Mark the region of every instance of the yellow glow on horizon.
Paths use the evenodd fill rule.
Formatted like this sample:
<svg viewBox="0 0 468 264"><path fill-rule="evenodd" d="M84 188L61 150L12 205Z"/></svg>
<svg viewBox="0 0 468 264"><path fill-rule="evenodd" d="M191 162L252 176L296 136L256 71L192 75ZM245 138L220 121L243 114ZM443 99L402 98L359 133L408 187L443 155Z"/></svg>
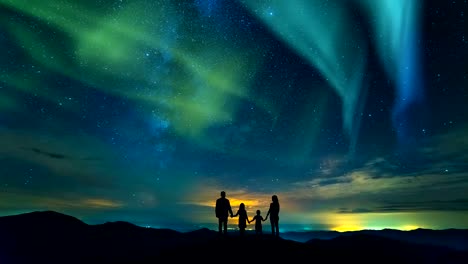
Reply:
<svg viewBox="0 0 468 264"><path fill-rule="evenodd" d="M241 203L244 203L246 209L248 213L252 212L254 214L256 210L261 208L256 208L263 205L257 200L237 199L230 198L229 200L230 200L231 207L234 213L237 211ZM194 203L201 206L206 206L215 208L216 202L217 201L213 201L209 200L211 201L199 202Z"/></svg>
<svg viewBox="0 0 468 264"><path fill-rule="evenodd" d="M412 228L416 227L415 221L409 221L410 215L394 213L350 213L322 212L324 213L316 214L313 218L313 222L326 223L330 226L329 230L341 232L364 230L379 230L388 228L389 229L402 229L399 227ZM396 218L396 214L400 216Z"/></svg>
<svg viewBox="0 0 468 264"><path fill-rule="evenodd" d="M344 226L339 226L331 228L332 231L344 232L353 231L358 231L364 229L362 226L352 225L342 225Z"/></svg>
<svg viewBox="0 0 468 264"><path fill-rule="evenodd" d="M415 225L410 225L396 226L398 227L392 226L371 227L364 226L354 225L340 225L342 226L338 226L331 228L332 231L345 232L351 231L370 230L377 230L390 229L394 229L404 231L409 231L417 229L422 227Z"/></svg>
<svg viewBox="0 0 468 264"><path fill-rule="evenodd" d="M403 212L377 212L355 213L345 213L339 212L335 209L307 210L290 200L288 195L281 193L277 193L280 198L281 207L280 220L280 228L287 230L331 230L341 232L361 230L377 230L390 229L406 231L413 230L420 228L433 229L440 229L448 227L461 228L466 228L466 224L468 220L468 213L464 212L422 211L411 212L407 211ZM198 186L190 192L202 194L199 200L192 201L192 195L186 198L188 204L209 208L196 216L197 221L204 223L216 222L218 220L214 216L215 203L220 190L225 189L224 185L220 187L215 181ZM261 215L265 218L272 196L254 193L248 193L244 190L228 190L227 197L230 201L234 215L239 207L240 203L244 203L246 207L247 213L250 219L254 216L257 209L261 211ZM228 223L234 226L238 223L237 218L230 219ZM191 221L195 217L191 215Z"/></svg>
<svg viewBox="0 0 468 264"><path fill-rule="evenodd" d="M258 206L259 202L256 200L251 200L233 199L231 198L230 200L231 206L233 210L237 208L238 210L238 208L241 203L244 203L245 206L247 211L249 211L249 207L250 208L257 206Z"/></svg>
<svg viewBox="0 0 468 264"><path fill-rule="evenodd" d="M401 230L407 231L414 230L419 228L423 228L422 227L414 225L404 225L406 226L402 226L402 227L398 229Z"/></svg>
<svg viewBox="0 0 468 264"><path fill-rule="evenodd" d="M433 224L432 220L440 221L446 219L445 213L437 212L427 212L401 212L383 213L379 212L373 213L350 213L346 214L342 213L323 213L319 214L314 217L314 222L328 223L331 227L330 230L341 232L363 230L372 230L393 229L405 231L414 230L420 228L439 228Z"/></svg>

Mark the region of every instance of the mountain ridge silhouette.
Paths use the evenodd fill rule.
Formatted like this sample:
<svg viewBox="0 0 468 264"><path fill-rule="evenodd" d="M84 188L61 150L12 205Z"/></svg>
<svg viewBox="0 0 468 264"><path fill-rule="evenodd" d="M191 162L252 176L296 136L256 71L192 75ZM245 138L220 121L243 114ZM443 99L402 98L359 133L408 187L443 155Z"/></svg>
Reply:
<svg viewBox="0 0 468 264"><path fill-rule="evenodd" d="M286 234L280 238L276 238L267 233L259 237L252 233L248 233L243 237L239 236L237 231L230 231L227 236L219 236L217 231L204 228L187 232L181 232L170 229L157 229L138 226L128 222L120 221L94 225L87 224L75 217L52 211L38 211L29 213L0 217L0 264L46 263L156 263L169 258L171 262L180 261L191 261L218 262L222 259L235 260L244 255L248 260L275 261L282 259L293 261L300 261L304 259L336 262L341 261L379 262L418 263L468 263L468 250L458 250L444 246L417 244L367 233L344 234L330 239L311 239L305 242L300 242L285 238Z"/></svg>

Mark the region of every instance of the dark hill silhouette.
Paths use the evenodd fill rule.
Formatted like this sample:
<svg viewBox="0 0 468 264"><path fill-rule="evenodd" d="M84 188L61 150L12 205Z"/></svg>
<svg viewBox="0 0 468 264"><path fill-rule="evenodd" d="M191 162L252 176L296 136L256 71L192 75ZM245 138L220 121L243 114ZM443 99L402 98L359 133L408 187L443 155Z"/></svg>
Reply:
<svg viewBox="0 0 468 264"><path fill-rule="evenodd" d="M371 235L378 236L420 244L427 244L441 246L445 246L460 250L468 250L468 230L464 229L455 229L437 230L425 229L420 228L414 230L408 231L404 231L392 229L376 230L362 230L353 233L367 234Z"/></svg>
<svg viewBox="0 0 468 264"><path fill-rule="evenodd" d="M73 228L77 228L85 226L86 224L80 220L72 216L71 216L53 211L38 211L16 215L1 217L0 220L0 224L5 225L13 225L17 226L22 225L25 227L31 226L30 223L32 222L38 225L55 225L55 227Z"/></svg>
<svg viewBox="0 0 468 264"><path fill-rule="evenodd" d="M248 232L245 237L240 237L234 230L226 237L217 235L217 231L204 228L184 233L169 229L157 229L140 227L127 222L109 222L98 225L89 225L71 216L49 211L44 211L4 217L0 217L0 264L37 263L156 263L187 261L210 263L224 261L231 262L243 260L248 261L303 261L321 263L328 262L355 261L364 263L468 263L468 251L462 251L440 246L417 244L376 235L363 233L347 234L328 239L314 239L304 242L272 237L269 233L260 237Z"/></svg>
<svg viewBox="0 0 468 264"><path fill-rule="evenodd" d="M462 253L449 248L430 245L415 244L401 240L391 239L381 236L359 233L351 235L340 236L330 240L311 240L306 243L320 252L338 252L352 259L359 259L368 254L376 256L383 257L380 261L388 263L460 263L456 260L464 258L468 256L466 251Z"/></svg>
<svg viewBox="0 0 468 264"><path fill-rule="evenodd" d="M330 239L342 236L353 236L359 234L366 234L388 238L420 244L426 244L442 246L446 246L454 249L463 250L468 250L468 230L464 229L449 229L441 230L421 229L422 228L409 231L405 231L392 229L374 230L365 230L344 232L330 231L315 231L293 232L286 232L283 237L301 242L306 242L312 239Z"/></svg>

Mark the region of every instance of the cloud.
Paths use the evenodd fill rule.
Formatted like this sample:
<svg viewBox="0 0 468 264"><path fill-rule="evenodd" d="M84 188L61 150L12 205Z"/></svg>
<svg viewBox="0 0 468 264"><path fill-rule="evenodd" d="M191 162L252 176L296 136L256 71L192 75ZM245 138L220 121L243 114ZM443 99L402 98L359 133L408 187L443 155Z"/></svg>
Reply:
<svg viewBox="0 0 468 264"><path fill-rule="evenodd" d="M375 211L380 211L384 212L393 211L438 211L468 211L468 199L458 199L456 200L437 200L433 201L411 202L391 202L384 206L379 207L372 209Z"/></svg>
<svg viewBox="0 0 468 264"><path fill-rule="evenodd" d="M371 170L363 168L344 175L330 179L326 178L313 179L309 181L303 181L294 183L293 188L287 192L289 198L297 201L301 204L307 204L308 200L310 204L325 203L329 204L334 202L336 206L347 204L356 204L372 205L377 207L382 206L387 206L388 201L397 202L407 200L414 201L421 204L428 203L427 208L432 208L433 200L449 200L466 198L466 190L468 187L468 174L461 172L447 173L442 176L443 172L437 173L408 174L389 177L375 177Z"/></svg>
<svg viewBox="0 0 468 264"><path fill-rule="evenodd" d="M72 209L77 210L96 210L115 209L124 207L125 203L119 200L108 198L85 195L70 194L65 197L61 197L60 195L52 194L44 195L40 193L35 193L33 194L23 190L13 190L15 191L0 192L0 211L7 216L8 212L23 210L43 210L47 209L59 211L63 211Z"/></svg>
<svg viewBox="0 0 468 264"><path fill-rule="evenodd" d="M47 151L34 147L33 147L29 149L38 155L42 155L55 159L73 159L73 157L68 155L56 152L51 152ZM100 161L104 160L102 158L94 157L89 156L89 157L78 158L81 160L86 161ZM28 149L26 148L21 148L24 149Z"/></svg>
<svg viewBox="0 0 468 264"><path fill-rule="evenodd" d="M358 208L352 209L344 208L340 208L339 213L368 213L373 211L367 208Z"/></svg>
<svg viewBox="0 0 468 264"><path fill-rule="evenodd" d="M49 152L41 150L37 148L31 148L32 151L38 154L47 156L51 158L60 159L64 159L69 157L63 154Z"/></svg>
<svg viewBox="0 0 468 264"><path fill-rule="evenodd" d="M119 208L123 206L125 204L123 202L108 199L98 198L87 198L83 199L79 199L78 204L80 204L85 208L94 208L98 209L113 208Z"/></svg>
<svg viewBox="0 0 468 264"><path fill-rule="evenodd" d="M422 201L418 201L414 202L410 201L394 202L391 201L387 202L386 201L382 202L384 205L374 207L370 208L356 208L352 209L348 208L340 208L339 213L375 213L398 212L409 212L432 211L468 211L468 199L457 199L455 200L444 200Z"/></svg>
<svg viewBox="0 0 468 264"><path fill-rule="evenodd" d="M468 187L468 175L467 171L468 157L468 139L466 135L467 127L462 127L448 133L429 137L423 140L420 148L414 151L413 157L400 157L393 155L378 157L369 160L356 168L350 168L348 172L337 174L330 173L316 174L310 174L308 179L292 182L289 187L283 193L283 200L288 200L290 204L296 204L297 210L329 210L334 207L337 212L346 213L383 212L438 211L468 211L468 195L466 191ZM334 173L339 173L341 169L333 168Z"/></svg>
<svg viewBox="0 0 468 264"><path fill-rule="evenodd" d="M35 133L19 130L5 130L0 130L0 161L2 165L1 169L5 183L12 185L25 187L21 179L26 178L39 190L47 190L52 193L73 191L74 192L90 192L98 190L103 191L116 188L120 185L125 185L121 182L125 177L125 171L114 166L113 161L118 158L113 151L97 138L86 134L58 134L51 133L45 134ZM64 149L68 150L67 154L60 152Z"/></svg>
<svg viewBox="0 0 468 264"><path fill-rule="evenodd" d="M211 208L221 189L226 189L234 205L242 201L254 209L267 210L272 193L278 194L285 214L284 219L292 219L296 214L312 221L316 214L324 213L337 214L416 213L435 211L440 212L468 211L467 204L468 175L465 168L468 163L467 148L464 142L463 129L448 134L429 137L423 142L422 147L416 150L414 156L404 160L394 155L375 157L363 162L359 165L353 164L345 157L329 157L318 163L320 168L312 170L304 170L305 177L291 177L285 178L275 187L270 183L266 183L264 176L259 177L254 181L238 187L219 181L220 177L212 177L191 186L191 193L199 194L192 197L186 197L187 204L207 208L207 220L211 215ZM460 142L455 146L449 142L454 139ZM225 179L233 177L227 174ZM260 186L261 192L256 188Z"/></svg>

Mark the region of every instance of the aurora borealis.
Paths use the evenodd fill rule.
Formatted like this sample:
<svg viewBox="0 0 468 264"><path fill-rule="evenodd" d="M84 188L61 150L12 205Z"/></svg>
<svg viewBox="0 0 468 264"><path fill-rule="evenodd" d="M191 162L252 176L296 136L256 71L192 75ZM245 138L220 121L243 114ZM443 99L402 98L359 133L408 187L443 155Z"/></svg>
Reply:
<svg viewBox="0 0 468 264"><path fill-rule="evenodd" d="M280 229L354 230L368 228L468 228L468 91L467 76L466 1L404 0L262 0L256 1L198 0L188 1L150 0L78 1L0 0L0 216L38 210L55 210L75 216L89 223L122 220L140 225L161 227L215 224L214 204L221 190L225 190L234 210L243 202L251 218L257 209L266 213L272 194L278 195L281 206Z"/></svg>

